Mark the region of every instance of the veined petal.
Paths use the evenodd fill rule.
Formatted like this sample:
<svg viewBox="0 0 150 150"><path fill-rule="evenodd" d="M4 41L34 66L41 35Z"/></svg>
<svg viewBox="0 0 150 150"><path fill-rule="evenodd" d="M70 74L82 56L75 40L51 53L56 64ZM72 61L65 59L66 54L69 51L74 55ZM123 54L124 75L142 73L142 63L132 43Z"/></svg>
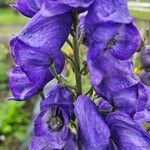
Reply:
<svg viewBox="0 0 150 150"><path fill-rule="evenodd" d="M132 19L129 12L127 4L127 0L95 0L93 5L89 8L88 19L92 19L91 22L91 23L96 24L99 22L105 22L110 21L120 23L131 23L132 21Z"/></svg>
<svg viewBox="0 0 150 150"><path fill-rule="evenodd" d="M122 24L110 22L102 23L104 22L99 22L98 24L90 26L89 23L91 24L91 20L87 21L85 25L86 31L86 41L88 45L89 46L90 46L97 43L100 49L101 49L104 51L110 51L114 57L120 60L126 60L128 59L137 51L141 44L141 40L139 32L135 26L131 23L132 24Z"/></svg>
<svg viewBox="0 0 150 150"><path fill-rule="evenodd" d="M68 37L69 34L71 30L72 20L72 15L69 8L68 7L64 7L63 11L62 9L59 10L60 7L63 7L63 5L59 5L53 4L53 7L48 5L46 9L45 6L46 4L44 3L42 8L29 22L25 27L21 33L16 37L17 40L14 46L13 44L12 46L15 51L15 48L19 42L23 42L24 43L32 48L36 48L39 51L45 52L49 54L52 54L53 52L60 51L61 48ZM50 7L52 7L50 10L48 8Z"/></svg>
<svg viewBox="0 0 150 150"><path fill-rule="evenodd" d="M116 112L111 114L106 117L107 123L109 126L110 127L112 140L114 141L117 146L119 150L146 150L150 149L150 135L139 126L130 116L124 113L118 112Z"/></svg>
<svg viewBox="0 0 150 150"><path fill-rule="evenodd" d="M20 67L16 66L18 67L15 67L10 71L8 75L9 77L9 87L12 92L13 96L11 99L19 101L28 99L36 94L42 90L43 86L43 85L40 84L42 83L33 82L30 80L29 79L26 75L20 68ZM37 72L38 75L42 77L42 74L38 74Z"/></svg>
<svg viewBox="0 0 150 150"><path fill-rule="evenodd" d="M117 109L121 111L123 111L133 116L134 113L136 112L143 111L146 107L148 100L148 96L147 91L143 85L139 83L137 84L127 88L125 88L115 93L114 94L112 100L113 98L113 102L116 108Z"/></svg>
<svg viewBox="0 0 150 150"><path fill-rule="evenodd" d="M67 110L68 114L72 114L73 108L73 103L72 105L73 99L72 94L66 90L66 88L60 85L55 86L54 88L52 88L48 94L48 95L45 100L41 102L41 110L47 109L50 106L55 104L56 105L62 107L66 112Z"/></svg>
<svg viewBox="0 0 150 150"><path fill-rule="evenodd" d="M90 6L94 1L95 0L58 0L58 2L68 5L72 7L79 8L85 8Z"/></svg>
<svg viewBox="0 0 150 150"><path fill-rule="evenodd" d="M28 17L33 17L41 8L43 0L16 0L16 4L11 5L12 7L16 9L22 14Z"/></svg>
<svg viewBox="0 0 150 150"><path fill-rule="evenodd" d="M39 49L37 48L32 47L26 44L17 38L15 38L11 41L10 46L11 44L11 52L13 57L16 62L26 74L31 81L36 83L38 80L39 84L45 84L52 79L53 79L53 76L49 68L52 63L56 64L55 65L56 70L58 74L63 70L64 64L65 61L63 56L61 55L59 51L54 53L49 54L43 51L39 51ZM43 76L40 75L42 74Z"/></svg>
<svg viewBox="0 0 150 150"><path fill-rule="evenodd" d="M95 44L89 49L87 57L87 62L90 73L90 77L92 85L93 85L96 92L102 96L107 98L108 99L112 99L112 95L113 93L125 88L129 87L138 83L138 80L135 79L133 73L133 68L131 61L129 60L122 61L115 58L113 56L109 51L105 51L101 50L101 44Z"/></svg>
<svg viewBox="0 0 150 150"><path fill-rule="evenodd" d="M109 141L110 135L109 129L107 125L100 115L96 106L92 101L85 96L79 96L75 104L75 114L77 118L79 125L79 137L82 144L82 146L83 150L107 150L109 145Z"/></svg>
<svg viewBox="0 0 150 150"><path fill-rule="evenodd" d="M73 112L73 102L72 104L73 99L72 94L69 92L63 87L59 85L58 85L55 87L49 92L48 97L41 102L41 111L39 115L37 117L34 122L34 130L35 136L39 137L43 137L47 142L47 144L43 143L46 145L44 146L48 146L53 149L59 149L63 148L66 144L67 142L71 144L73 141L73 139L68 126L69 126L70 119ZM42 140L42 138L38 141ZM72 140L70 139L71 137L72 139ZM68 141L71 140L70 142Z"/></svg>

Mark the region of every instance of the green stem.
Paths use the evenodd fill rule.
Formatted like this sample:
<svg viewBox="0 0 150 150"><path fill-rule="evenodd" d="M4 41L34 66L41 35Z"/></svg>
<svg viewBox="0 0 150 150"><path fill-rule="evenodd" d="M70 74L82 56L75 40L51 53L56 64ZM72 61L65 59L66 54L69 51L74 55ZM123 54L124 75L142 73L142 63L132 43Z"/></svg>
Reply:
<svg viewBox="0 0 150 150"><path fill-rule="evenodd" d="M68 38L67 41L66 41L71 48L73 49L73 47L72 43Z"/></svg>
<svg viewBox="0 0 150 150"><path fill-rule="evenodd" d="M77 92L78 91L77 88L76 88L73 86L63 81L58 75L55 68L54 64L53 63L50 67L51 72L55 78L58 82L59 83L60 83L68 89L68 91L70 91L76 98L76 95L74 93L75 90Z"/></svg>
<svg viewBox="0 0 150 150"><path fill-rule="evenodd" d="M71 61L72 63L74 61L73 58L66 54L65 52L61 51L61 52L65 58Z"/></svg>
<svg viewBox="0 0 150 150"><path fill-rule="evenodd" d="M56 78L59 83L63 82L62 81L58 75L55 68L54 64L53 63L50 67L51 72L55 78Z"/></svg>
<svg viewBox="0 0 150 150"><path fill-rule="evenodd" d="M78 90L78 91L77 95L81 95L82 93L82 89L81 76L79 72L80 72L80 57L79 52L80 54L79 50L79 46L78 35L78 16L76 12L74 12L74 17L73 28L75 35L74 33L73 40L73 44L74 60L74 69L76 82L76 86Z"/></svg>

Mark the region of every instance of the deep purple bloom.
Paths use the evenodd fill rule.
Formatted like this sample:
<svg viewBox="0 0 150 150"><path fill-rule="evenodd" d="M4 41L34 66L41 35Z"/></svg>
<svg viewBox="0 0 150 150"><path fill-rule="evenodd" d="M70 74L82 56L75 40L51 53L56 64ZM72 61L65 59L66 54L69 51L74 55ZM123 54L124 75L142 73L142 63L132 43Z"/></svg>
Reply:
<svg viewBox="0 0 150 150"><path fill-rule="evenodd" d="M127 4L127 0L95 0L93 4L89 9L89 13L87 18L88 18L90 22L91 20L91 24L96 24L100 22L105 22L110 21L120 23L130 23L132 20L131 16L130 16Z"/></svg>
<svg viewBox="0 0 150 150"><path fill-rule="evenodd" d="M71 143L73 142L73 138L68 127L69 125L70 120L72 112L73 112L72 94L65 89L65 88L59 85L55 87L49 92L49 93L47 98L41 102L41 111L35 121L35 129L34 131L35 135L30 146L30 150L43 150L44 148L59 149L63 148L67 142ZM74 144L69 144L72 145Z"/></svg>
<svg viewBox="0 0 150 150"><path fill-rule="evenodd" d="M78 120L79 126L79 136L83 149L90 150L109 150L129 150L127 149L136 150L145 150L150 149L150 135L133 120L133 118L125 113L118 111L109 114L105 117L102 117L102 116L93 102L85 96L80 96L75 104L75 114Z"/></svg>
<svg viewBox="0 0 150 150"><path fill-rule="evenodd" d="M28 17L32 17L40 10L43 0L16 0L16 4L11 5L12 7L16 9L22 14Z"/></svg>
<svg viewBox="0 0 150 150"><path fill-rule="evenodd" d="M109 146L110 131L107 125L98 111L97 107L96 106L90 99L85 96L79 96L75 104L75 114L77 118L79 125L79 137L83 150L107 150Z"/></svg>
<svg viewBox="0 0 150 150"><path fill-rule="evenodd" d="M131 117L124 113L118 112L116 112L111 114L106 117L107 124L109 125L111 133L111 137L113 141L118 148L120 150L146 150L150 149L150 135L135 122Z"/></svg>
<svg viewBox="0 0 150 150"><path fill-rule="evenodd" d="M143 66L146 71L150 71L150 58L149 60L150 56L150 46L148 46L144 48L141 52L141 59Z"/></svg>
<svg viewBox="0 0 150 150"><path fill-rule="evenodd" d="M146 86L144 86L146 93L143 91L141 94L145 95L145 93L148 100L144 105L144 108L143 106L141 110L141 106L140 106L138 111L133 115L135 116L133 116L135 121L140 125L142 126L146 123L149 123L150 121L150 88Z"/></svg>
<svg viewBox="0 0 150 150"><path fill-rule="evenodd" d="M148 86L150 86L150 72L143 71L140 75L140 78L142 82L143 83Z"/></svg>
<svg viewBox="0 0 150 150"><path fill-rule="evenodd" d="M94 1L95 0L56 0L60 3L62 3L70 6L76 8L85 8L90 6Z"/></svg>
<svg viewBox="0 0 150 150"><path fill-rule="evenodd" d="M137 84L136 84L127 88L125 88L113 94L113 95L112 99L114 104L116 108L117 109L121 111L123 111L131 115L132 115L137 112L143 111L146 107L149 100L148 91L147 89L143 84L139 83Z"/></svg>
<svg viewBox="0 0 150 150"><path fill-rule="evenodd" d="M54 53L52 58L51 55L47 55L47 54L43 52L31 51L33 50L28 51L28 49L24 49L24 53L20 53L20 58L22 59L22 63L23 69L18 66L17 66L10 71L8 75L9 77L9 87L12 92L13 96L11 99L18 100L25 100L29 99L36 94L39 93L50 80L53 79L53 76L49 69L49 66L53 63L54 63L57 71L59 73L63 70L64 64L64 60L63 56L59 53ZM16 60L19 61L19 59Z"/></svg>

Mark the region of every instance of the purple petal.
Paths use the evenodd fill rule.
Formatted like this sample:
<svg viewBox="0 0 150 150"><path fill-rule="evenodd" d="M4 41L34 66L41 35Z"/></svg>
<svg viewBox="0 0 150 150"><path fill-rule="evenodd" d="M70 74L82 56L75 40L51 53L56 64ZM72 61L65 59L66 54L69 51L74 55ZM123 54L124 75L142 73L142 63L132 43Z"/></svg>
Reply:
<svg viewBox="0 0 150 150"><path fill-rule="evenodd" d="M78 150L77 141L74 135L73 135L71 136L70 137L68 141L67 141L63 149L66 150Z"/></svg>
<svg viewBox="0 0 150 150"><path fill-rule="evenodd" d="M148 86L150 86L150 72L143 71L140 75L140 78L142 82L143 83Z"/></svg>
<svg viewBox="0 0 150 150"><path fill-rule="evenodd" d="M107 150L109 145L109 140L110 134L109 129L107 125L102 118L99 113L97 108L93 102L85 96L80 96L76 102L75 105L75 114L78 120L79 126L79 132L80 140L82 144L83 149L86 150Z"/></svg>
<svg viewBox="0 0 150 150"><path fill-rule="evenodd" d="M35 131L35 136L42 137L47 137L45 138L49 139L48 144L52 149L60 149L65 146L66 142L68 142L69 138L71 138L71 136L69 128L68 128L71 116L73 112L73 105L72 100L73 102L72 94L69 92L63 87L59 85L58 85L52 89L49 93L47 98L41 102L41 111L39 115L37 117L34 122L34 128L35 126L34 133ZM51 128L48 123L51 117L58 117L62 119L63 119L63 126L59 129L56 131ZM69 141L72 142L74 141Z"/></svg>
<svg viewBox="0 0 150 150"><path fill-rule="evenodd" d="M22 14L28 17L32 17L40 10L43 0L16 0L16 4L10 5L16 9Z"/></svg>
<svg viewBox="0 0 150 150"><path fill-rule="evenodd" d="M56 64L55 65L56 70L58 74L63 70L64 66L64 57L58 52L52 53L54 54L49 54L45 52L41 51L38 51L38 49L33 47L29 46L17 38L14 38L11 42L11 49L12 55L17 64L19 65L26 74L31 81L36 83L38 80L38 83L44 86L52 79L53 79L53 76L49 68L52 63Z"/></svg>
<svg viewBox="0 0 150 150"><path fill-rule="evenodd" d="M141 40L140 35L137 29L132 23L130 24L120 24L107 22L105 23L100 22L92 27L86 22L86 27L85 25L86 31L86 40L88 45L90 46L93 44L98 44L99 48L104 51L108 51L116 58L120 60L126 60L130 58L137 50L140 46L141 44ZM88 22L91 24L91 21ZM102 36L99 36L100 35Z"/></svg>
<svg viewBox="0 0 150 150"><path fill-rule="evenodd" d="M97 24L95 23L101 22L105 22L110 21L120 23L131 23L132 19L129 13L128 7L127 4L127 0L95 0L94 4L89 8L89 10L88 19L92 19L91 22L92 23Z"/></svg>
<svg viewBox="0 0 150 150"><path fill-rule="evenodd" d="M146 123L150 123L150 110L149 112L146 108L144 111L136 112L134 116L134 120L140 125L142 126Z"/></svg>
<svg viewBox="0 0 150 150"><path fill-rule="evenodd" d="M79 8L85 8L90 6L94 1L95 0L58 0L58 2L68 5L72 7Z"/></svg>
<svg viewBox="0 0 150 150"><path fill-rule="evenodd" d="M20 100L24 100L28 99L36 94L42 90L43 86L40 86L42 85L36 82L31 82L24 72L17 66L18 67L15 67L10 71L8 75L9 77L9 87L12 92L13 96L13 98L12 99L20 101Z"/></svg>
<svg viewBox="0 0 150 150"><path fill-rule="evenodd" d="M16 48L20 42L21 44L21 42L28 46L34 50L40 51L44 52L48 54L52 54L53 52L60 51L61 48L68 37L69 34L71 29L72 21L72 16L70 12L69 14L70 9L68 7L64 7L64 9L62 9L63 5L55 5L50 6L45 4L42 8L29 22L25 27L21 33L14 39L16 39L16 43L12 42L13 45L11 45L14 50L14 54L15 52L15 46ZM52 9L49 10L49 7ZM53 9L51 7L53 6Z"/></svg>
<svg viewBox="0 0 150 150"><path fill-rule="evenodd" d="M46 109L50 106L55 104L56 105L62 107L63 109L71 114L72 114L73 110L73 95L69 92L66 90L66 88L60 85L55 86L53 89L51 89L47 97L44 101L41 102L41 110L45 110Z"/></svg>
<svg viewBox="0 0 150 150"><path fill-rule="evenodd" d="M95 89L98 94L107 98L107 99L111 99L113 93L125 88L129 87L138 83L138 82L135 78L134 80L133 73L132 64L130 60L122 61L119 60L113 57L111 53L108 51L102 51L98 44L94 45L93 46L88 52L87 60L88 66L90 73L91 82Z"/></svg>
<svg viewBox="0 0 150 150"><path fill-rule="evenodd" d="M150 135L139 126L131 117L124 113L119 112L115 112L115 113L110 114L106 119L111 131L111 135L112 139L115 143L117 146L119 150L140 150L146 150L150 149Z"/></svg>
<svg viewBox="0 0 150 150"><path fill-rule="evenodd" d="M46 137L38 137L34 136L29 146L29 150L40 150L49 149L52 147L49 147L49 139Z"/></svg>
<svg viewBox="0 0 150 150"><path fill-rule="evenodd" d="M147 92L143 85L141 84L136 84L136 85L123 89L115 93L114 94L113 98L113 102L116 108L117 109L121 111L123 111L129 114L132 114L136 112L136 111L140 111L144 110L147 104L148 98Z"/></svg>
<svg viewBox="0 0 150 150"><path fill-rule="evenodd" d="M101 104L99 106L99 110L102 111L111 111L113 109L112 105L108 102L104 100L105 101L101 102Z"/></svg>
<svg viewBox="0 0 150 150"><path fill-rule="evenodd" d="M145 70L148 72L150 72L150 58L149 60L150 56L150 46L146 46L141 52L141 60Z"/></svg>
<svg viewBox="0 0 150 150"><path fill-rule="evenodd" d="M50 106L48 107L50 108L42 111L41 112L37 117L34 122L34 125L35 129L34 127L35 136L41 137L43 136L47 136L45 137L49 138L49 145L54 148L59 148L57 147L62 148L65 144L67 140L68 140L70 136L70 132L68 127L69 123L69 118L66 113L62 108L60 108L63 114L64 120L64 126L58 131L54 131L50 130L47 123L50 120L48 120L52 115L52 109L54 109Z"/></svg>

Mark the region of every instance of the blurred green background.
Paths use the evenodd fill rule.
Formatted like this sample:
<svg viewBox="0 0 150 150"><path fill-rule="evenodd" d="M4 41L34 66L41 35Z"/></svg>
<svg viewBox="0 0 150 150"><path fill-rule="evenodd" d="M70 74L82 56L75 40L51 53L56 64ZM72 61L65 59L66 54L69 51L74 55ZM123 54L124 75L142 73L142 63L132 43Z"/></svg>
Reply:
<svg viewBox="0 0 150 150"><path fill-rule="evenodd" d="M28 20L27 18L22 16L16 12L16 11L9 7L9 3L14 3L14 0L0 0L0 150L23 150L27 149L26 146L26 141L28 141L29 137L29 133L32 129L30 125L31 125L33 114L33 110L35 106L35 101L30 101L25 103L23 102L14 102L5 100L10 96L10 94L8 88L8 82L7 73L9 69L13 66L13 62L10 56L9 51L9 40L14 36L19 33L24 25ZM146 2L150 2L150 0L134 0L136 1L131 1L131 3L129 3L130 10L132 15L135 19L135 21L141 32L141 34L143 38L147 44L150 44L150 3L143 3ZM140 65L140 60L139 62L138 56L136 56L135 63L135 71L137 70ZM73 78L73 74L70 75L70 80L72 81L74 77ZM86 89L90 88L88 84L85 88Z"/></svg>

